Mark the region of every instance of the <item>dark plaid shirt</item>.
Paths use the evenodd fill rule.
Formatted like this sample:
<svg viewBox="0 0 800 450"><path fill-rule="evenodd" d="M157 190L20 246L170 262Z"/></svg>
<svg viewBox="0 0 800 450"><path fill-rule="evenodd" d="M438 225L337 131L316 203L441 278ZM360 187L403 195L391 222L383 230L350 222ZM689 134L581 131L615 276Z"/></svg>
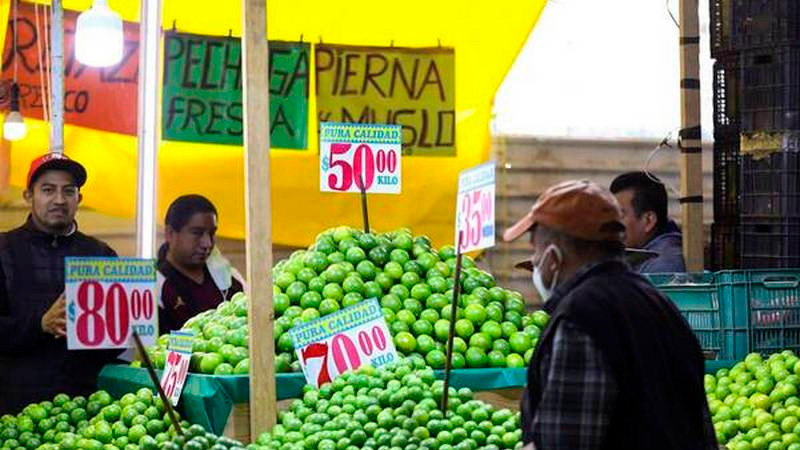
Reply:
<svg viewBox="0 0 800 450"><path fill-rule="evenodd" d="M539 449L566 449L575 450L600 448L605 437L618 391L617 383L603 354L588 335L568 321L563 321L555 333L551 353L544 355L539 376L542 381L542 397L531 423L535 444Z"/></svg>

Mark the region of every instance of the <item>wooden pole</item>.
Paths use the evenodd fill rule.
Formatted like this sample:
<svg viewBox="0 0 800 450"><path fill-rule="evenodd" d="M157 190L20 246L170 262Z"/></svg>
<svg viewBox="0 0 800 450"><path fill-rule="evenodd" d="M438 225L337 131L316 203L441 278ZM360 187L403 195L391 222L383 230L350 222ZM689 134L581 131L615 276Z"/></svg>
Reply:
<svg viewBox="0 0 800 450"><path fill-rule="evenodd" d="M681 153L681 195L683 238L683 250L687 271L700 271L704 269L702 165L701 119L700 114L701 103L700 96L699 63L699 27L698 0L680 0L680 9L681 126L679 146Z"/></svg>
<svg viewBox="0 0 800 450"><path fill-rule="evenodd" d="M254 439L275 424L277 407L274 362L272 278L272 262L270 176L270 144L269 127L264 125L269 123L268 46L266 28L266 0L242 0L243 106L244 153L245 157L246 253L249 304L248 308L250 345L250 435Z"/></svg>

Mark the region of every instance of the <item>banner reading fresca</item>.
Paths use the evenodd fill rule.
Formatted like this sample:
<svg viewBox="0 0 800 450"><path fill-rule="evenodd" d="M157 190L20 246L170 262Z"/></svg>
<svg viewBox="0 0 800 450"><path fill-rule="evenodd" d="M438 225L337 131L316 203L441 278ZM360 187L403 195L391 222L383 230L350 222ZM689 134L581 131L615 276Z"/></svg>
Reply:
<svg viewBox="0 0 800 450"><path fill-rule="evenodd" d="M403 127L403 154L421 156L455 156L455 81L454 50L447 48L391 48L321 45L315 47L315 62L317 109L318 121L399 124Z"/></svg>
<svg viewBox="0 0 800 450"><path fill-rule="evenodd" d="M66 123L113 132L134 135L137 130L137 98L139 47L139 24L124 22L125 45L122 60L118 65L107 68L94 68L82 65L75 59L74 34L77 12L66 10L64 14L64 69L65 73L64 116ZM0 109L8 111L15 61L17 65L21 112L25 117L43 119L43 104L47 97L42 91L42 77L48 81L47 67L50 62L43 56L40 65L39 48L43 52L45 47L43 21L45 16L50 17L49 7L39 11L39 24L38 28L33 4L20 2L16 23L10 14L5 40L0 87ZM17 50L13 51L13 34L15 27L17 31ZM43 65L45 72L41 75Z"/></svg>
<svg viewBox="0 0 800 450"><path fill-rule="evenodd" d="M164 140L217 143L239 145L243 143L242 76L241 40L237 38L209 36L171 32L165 35L162 126ZM309 45L301 42L270 41L269 46L270 114L271 146L283 148L304 149L307 145L309 66Z"/></svg>

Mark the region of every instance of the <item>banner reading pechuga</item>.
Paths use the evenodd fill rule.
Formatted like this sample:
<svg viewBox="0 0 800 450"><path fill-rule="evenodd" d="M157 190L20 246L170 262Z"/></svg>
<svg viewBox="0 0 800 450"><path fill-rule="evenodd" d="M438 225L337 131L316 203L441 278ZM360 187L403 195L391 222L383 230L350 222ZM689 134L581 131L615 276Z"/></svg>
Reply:
<svg viewBox="0 0 800 450"><path fill-rule="evenodd" d="M454 50L447 48L394 48L347 46L321 44L315 46L315 65L317 108L317 117L320 122L348 122L403 125L403 154L419 156L455 156L455 85Z"/></svg>
<svg viewBox="0 0 800 450"><path fill-rule="evenodd" d="M241 43L240 38L208 36L171 32L165 35L162 126L164 140L203 142L242 145L243 120L242 95L242 66ZM269 41L270 118L271 147L303 149L307 146L309 70L309 44L300 42Z"/></svg>

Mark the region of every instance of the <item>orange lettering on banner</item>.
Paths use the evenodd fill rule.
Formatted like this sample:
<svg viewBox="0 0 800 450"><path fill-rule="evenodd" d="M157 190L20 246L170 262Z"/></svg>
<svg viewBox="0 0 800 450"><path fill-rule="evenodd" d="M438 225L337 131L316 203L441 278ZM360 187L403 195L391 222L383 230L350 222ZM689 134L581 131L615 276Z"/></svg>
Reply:
<svg viewBox="0 0 800 450"><path fill-rule="evenodd" d="M106 68L93 68L81 64L75 59L74 44L74 31L78 12L64 11L65 40L64 49L65 95L64 99L65 123L114 132L133 135L137 133L137 96L139 49L138 36L138 24L125 22L124 27L125 42L123 58L117 66ZM38 39L44 39L43 16L50 16L49 7L39 11L40 24L37 30L33 4L19 2L19 19L15 22L12 14L9 19L2 62L2 80L0 84L0 109L8 111L15 61L18 67L18 82L20 89L20 108L24 116L42 119L44 98L42 93L38 52L40 47L44 52L44 42L38 43ZM13 50L13 32L16 24L17 31L17 50ZM43 55L42 59L46 72L49 62Z"/></svg>

